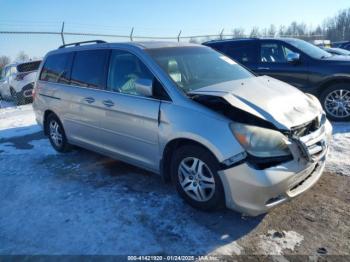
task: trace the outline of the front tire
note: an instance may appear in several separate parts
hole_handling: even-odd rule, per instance
[[[71,146],[68,142],[66,137],[62,123],[59,120],[54,114],[52,114],[48,116],[45,126],[46,130],[46,131],[49,137],[50,142],[53,148],[57,151],[61,153],[63,153],[67,152],[71,150]]]
[[[328,118],[333,121],[350,121],[350,83],[341,83],[332,85],[325,90],[321,95],[320,100]]]
[[[219,164],[214,155],[203,147],[194,145],[187,146],[182,146],[176,151],[172,161],[171,172],[173,181],[179,194],[193,207],[203,210],[214,210],[224,206],[224,192],[221,180],[218,174]]]

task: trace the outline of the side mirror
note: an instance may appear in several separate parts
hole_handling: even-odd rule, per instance
[[[144,78],[140,78],[135,81],[135,88],[137,93],[147,97],[152,97],[153,95],[153,80]]]
[[[295,63],[299,61],[300,59],[300,54],[298,53],[288,53],[287,58],[287,62],[290,63]]]

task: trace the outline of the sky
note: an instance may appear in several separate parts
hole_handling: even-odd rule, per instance
[[[0,18],[0,31],[60,31],[62,22],[65,21],[65,32],[95,32],[99,33],[129,35],[133,26],[135,35],[157,36],[176,36],[181,29],[183,35],[219,34],[223,28],[225,33],[230,33],[233,27],[245,28],[247,34],[255,26],[263,28],[273,24],[277,26],[282,25],[287,25],[294,21],[301,22],[314,27],[323,22],[326,18],[334,16],[340,9],[350,8],[350,0],[338,0],[334,1],[324,0],[263,0],[247,0],[243,1],[225,0],[132,0],[125,1],[109,0],[27,0],[0,0],[1,13]],[[42,57],[45,53],[61,44],[60,36],[7,35],[0,34],[0,55],[8,55],[14,59],[19,52],[23,51],[31,56]],[[87,40],[86,37],[67,37],[66,42],[83,40]],[[110,41],[119,41],[115,39],[106,39]]]

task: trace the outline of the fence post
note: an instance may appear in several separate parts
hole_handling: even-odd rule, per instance
[[[182,30],[180,30],[178,35],[177,38],[178,42],[180,42],[180,36],[182,32]]]
[[[63,21],[61,29],[61,37],[63,45],[65,45],[64,32],[64,27],[65,23]]]
[[[223,36],[224,28],[223,28],[220,34],[220,40],[224,39],[223,38]]]
[[[130,35],[130,41],[133,41],[133,37],[134,27],[132,27]]]

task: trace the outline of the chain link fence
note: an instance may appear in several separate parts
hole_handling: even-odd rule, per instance
[[[59,28],[48,27],[49,30],[35,30],[35,28],[29,28],[32,30],[22,30],[20,26],[7,30],[3,30],[0,26],[0,56],[5,56],[10,57],[12,61],[19,60],[15,57],[21,52],[28,55],[28,59],[40,59],[49,51],[57,48],[63,44],[100,39],[109,42],[144,41],[168,41],[200,43],[212,40],[227,39],[253,37],[250,35],[227,33],[223,29],[217,34],[209,34],[185,35],[181,29],[172,35],[162,36],[158,36],[145,34],[135,33],[135,28],[131,28],[128,33],[120,34],[109,33],[113,30],[103,30],[92,32],[93,29],[88,27],[83,31],[77,32],[70,29],[66,30],[63,22]],[[306,35],[284,36],[276,35],[270,36],[266,35],[256,37],[293,37],[298,38],[312,42],[314,40],[324,40],[324,35]],[[1,107],[12,106],[14,103],[8,102],[0,102]],[[28,29],[28,27],[23,26],[23,29]],[[0,71],[1,73],[1,64]],[[1,81],[0,86],[1,89]]]

